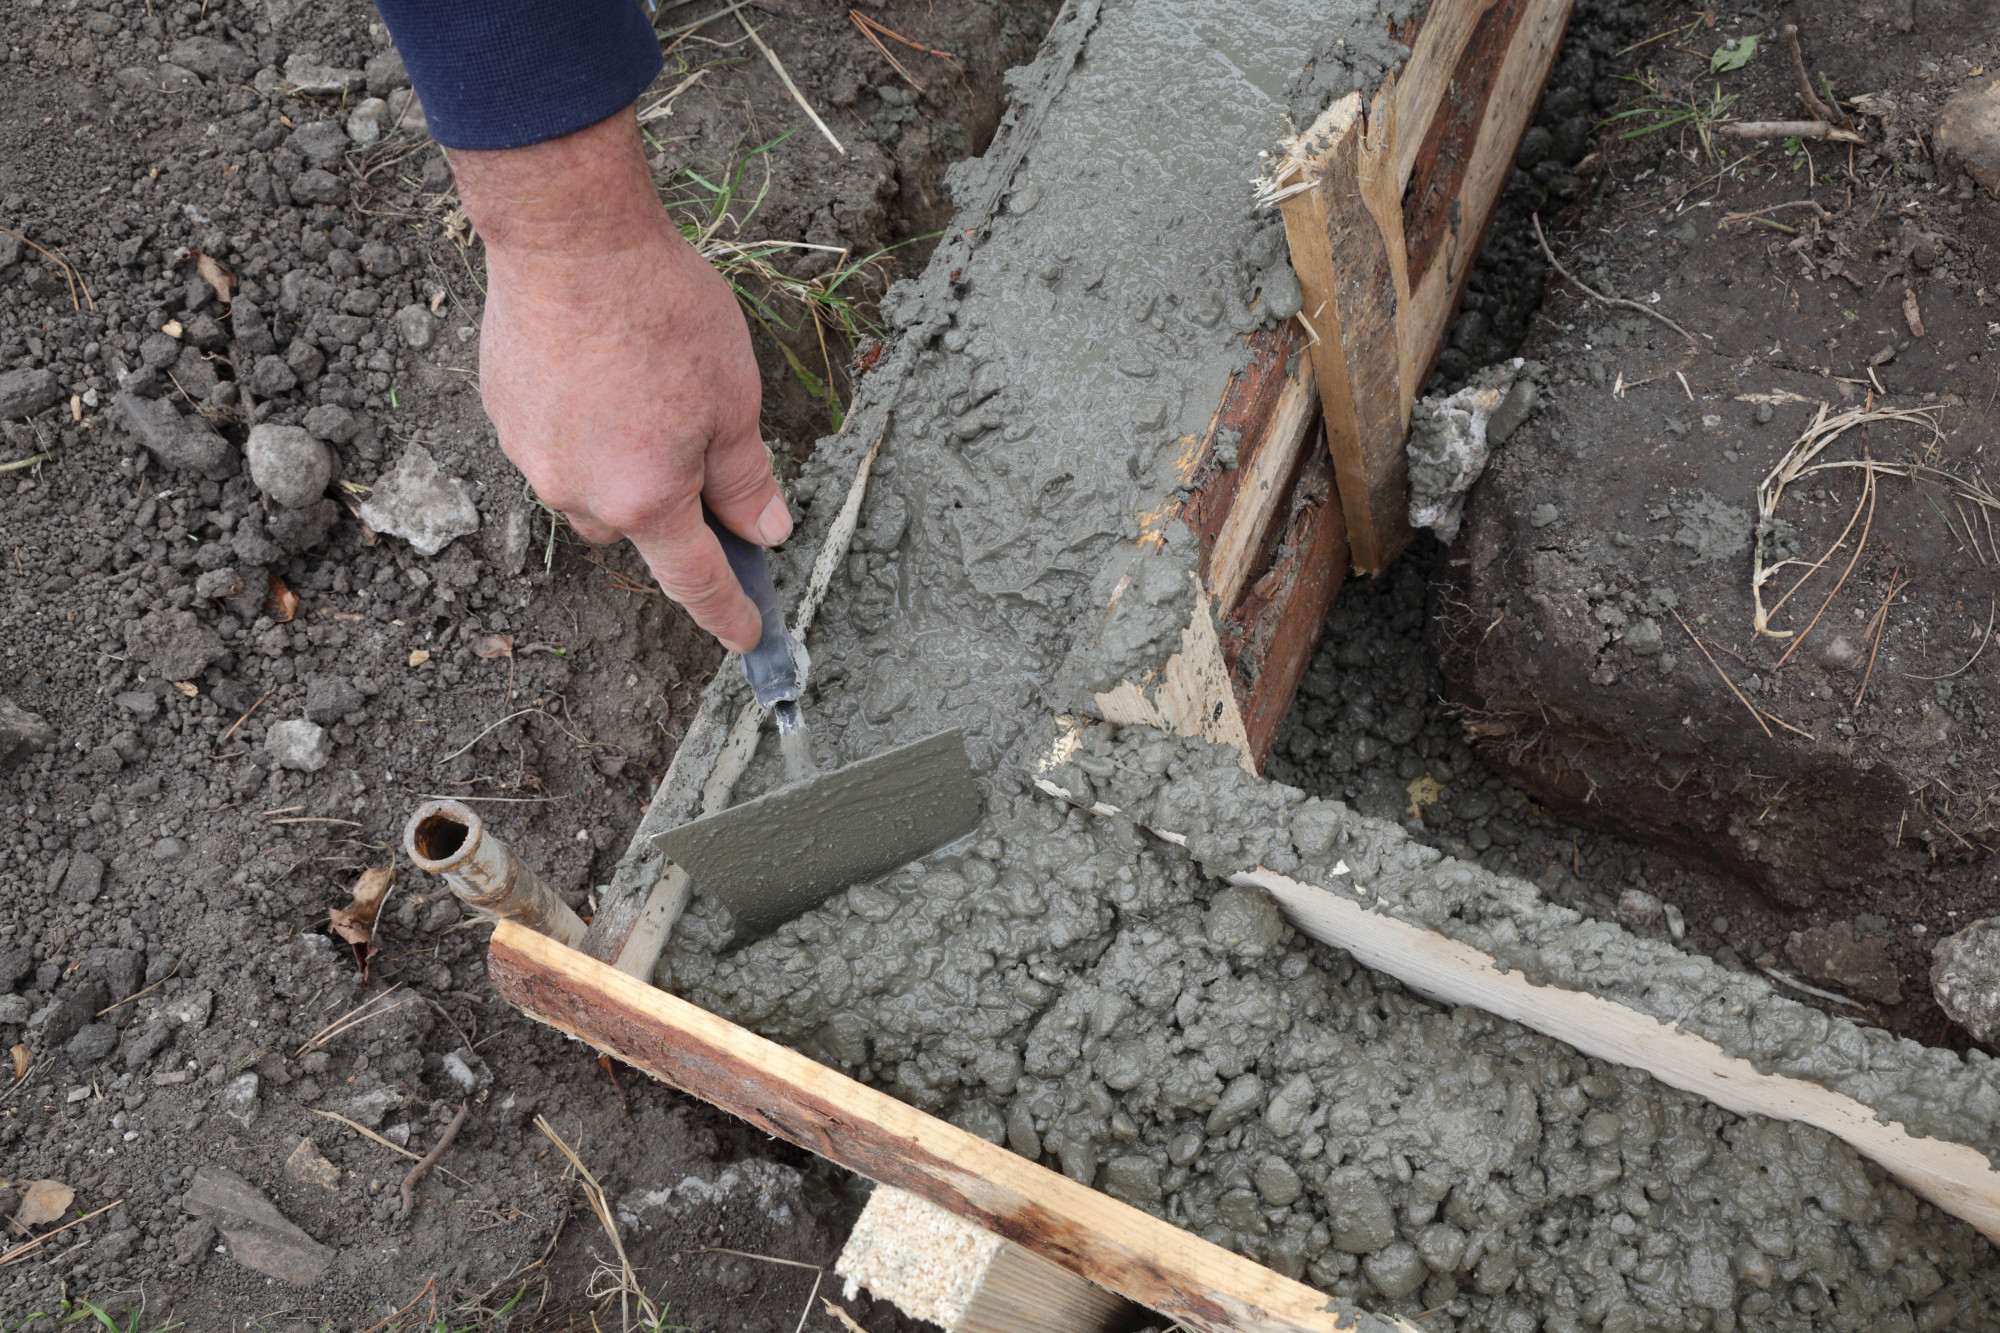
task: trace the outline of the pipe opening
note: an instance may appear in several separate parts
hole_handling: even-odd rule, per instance
[[[427,816],[418,823],[412,835],[412,846],[417,855],[428,861],[442,861],[450,859],[464,846],[470,831],[467,825],[446,811],[438,811]]]

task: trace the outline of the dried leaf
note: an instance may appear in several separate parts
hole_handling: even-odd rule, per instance
[[[14,1078],[17,1083],[26,1077],[31,1067],[32,1062],[31,1051],[25,1044],[17,1044],[12,1047],[10,1052],[14,1070]]]
[[[486,659],[512,658],[514,654],[514,637],[510,634],[493,633],[475,637],[470,644],[475,656]]]
[[[198,687],[191,682],[185,681],[176,681],[172,683],[175,689],[184,696],[190,698],[197,697],[199,692]]]
[[[1902,309],[1912,337],[1920,339],[1927,335],[1917,298],[1912,290],[1905,289],[1902,302]]]
[[[418,668],[430,660],[431,654],[428,649],[416,649],[409,654],[408,665],[412,668]]]
[[[237,283],[235,275],[212,257],[198,251],[195,257],[198,275],[215,291],[217,299],[225,305],[231,304]]]
[[[369,965],[379,948],[373,937],[373,927],[393,882],[393,869],[376,867],[364,870],[354,884],[350,905],[334,909],[329,913],[329,925],[333,932],[352,946],[365,985]]]
[[[63,1217],[75,1197],[75,1190],[55,1180],[44,1179],[24,1183],[22,1187],[22,1200],[13,1220],[23,1226],[37,1226],[56,1221]]]
[[[289,623],[296,614],[299,602],[298,596],[276,575],[272,573],[269,577],[269,592],[263,610],[278,623]]]
[[[180,339],[185,332],[185,328],[178,320],[170,319],[159,330],[171,338]]]

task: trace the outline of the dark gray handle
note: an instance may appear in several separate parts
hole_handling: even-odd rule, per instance
[[[740,658],[743,672],[759,702],[768,708],[780,702],[800,700],[802,690],[797,661],[768,568],[765,549],[745,540],[723,525],[704,503],[703,516],[722,547],[734,576],[760,612],[763,630],[758,645]]]

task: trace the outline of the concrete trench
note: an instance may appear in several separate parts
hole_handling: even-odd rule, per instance
[[[1420,846],[1398,825],[1244,772],[1226,748],[1134,727],[1089,726],[1056,780],[1127,812],[1107,822],[1054,803],[1028,782],[1066,715],[1088,717],[1094,688],[1163,663],[1193,600],[1182,536],[1142,550],[1138,516],[1173,487],[1172,442],[1201,431],[1252,327],[1298,307],[1275,215],[1252,210],[1247,180],[1282,121],[1380,75],[1384,17],[1367,3],[1308,14],[1280,1],[1075,4],[1033,66],[1014,75],[1018,107],[1047,107],[1011,178],[991,158],[954,169],[956,198],[1001,200],[996,217],[961,216],[923,275],[890,294],[896,346],[861,386],[846,432],[823,442],[798,483],[803,534],[779,560],[780,590],[795,592],[869,442],[881,439],[859,531],[816,623],[812,711],[822,764],[845,762],[948,726],[963,728],[988,813],[972,837],[875,885],[860,886],[735,952],[728,914],[698,893],[655,978],[704,1007],[1359,1307],[1458,1330],[1988,1327],[2000,1320],[2000,1277],[1988,1242],[1819,1130],[1738,1116],[1488,1015],[1441,1007],[1293,932],[1267,898],[1218,878],[1253,863],[1329,885],[1338,861],[1364,901],[1491,952],[1539,980],[1598,993],[1702,1034],[1764,1068],[1817,1079],[1911,1126],[2000,1157],[2000,1082],[1990,1066],[1825,1018],[1748,977],[1548,903],[1534,886]],[[708,772],[694,753],[654,804],[660,817],[691,809]],[[742,801],[778,783],[782,769],[769,734],[733,794]],[[1469,370],[1500,321],[1481,308],[1486,326],[1454,343]],[[711,716],[734,713],[741,686],[724,676],[705,701]],[[1307,747],[1280,742],[1280,774],[1303,776]],[[1185,852],[1146,836],[1143,823],[1187,832]],[[1134,593],[1106,613],[1106,592],[1128,577]]]

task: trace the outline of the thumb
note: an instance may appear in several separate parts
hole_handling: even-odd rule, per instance
[[[781,544],[790,534],[794,524],[772,471],[769,455],[753,423],[747,428],[712,439],[706,454],[702,498],[721,523],[747,540],[768,547]]]

